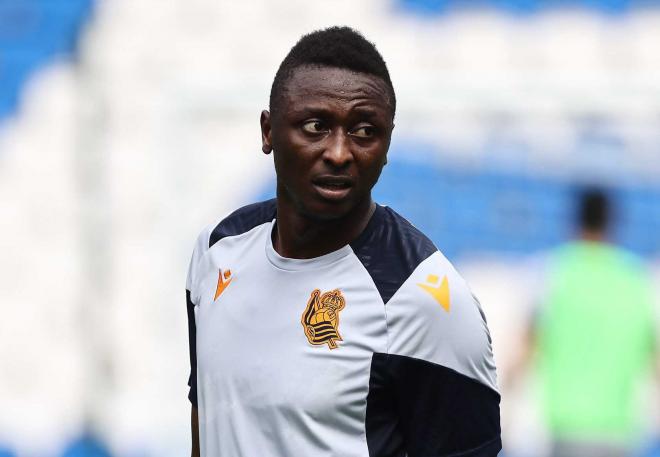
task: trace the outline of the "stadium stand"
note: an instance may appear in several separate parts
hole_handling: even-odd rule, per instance
[[[389,162],[377,189],[376,197],[403,212],[434,240],[449,257],[454,258],[479,252],[519,255],[547,249],[571,237],[574,229],[572,225],[573,194],[576,189],[590,184],[589,180],[533,176],[499,171],[482,172],[478,170],[426,165],[397,160]],[[622,208],[621,221],[614,236],[616,242],[649,259],[660,255],[660,188],[652,185],[619,185],[610,188],[618,206]]]
[[[71,56],[75,50],[81,30],[92,11],[93,0],[0,0],[0,121],[14,112],[19,105],[21,89],[33,73],[56,57]]]
[[[479,0],[467,2],[459,0],[398,0],[401,7],[407,10],[425,15],[432,14],[442,14],[458,10],[489,8],[496,9],[518,14],[524,14],[537,13],[559,8],[579,8],[607,14],[622,14],[633,8],[656,6],[660,3],[654,0]]]

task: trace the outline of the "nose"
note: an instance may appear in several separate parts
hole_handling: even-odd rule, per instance
[[[336,129],[332,134],[328,136],[325,150],[323,156],[324,161],[335,168],[343,168],[353,161],[353,156],[350,147],[350,139],[348,135],[340,129]]]

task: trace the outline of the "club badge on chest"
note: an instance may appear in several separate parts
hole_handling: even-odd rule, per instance
[[[306,336],[310,344],[315,345],[322,345],[327,344],[330,349],[338,349],[337,341],[343,341],[339,331],[340,312],[345,308],[345,299],[339,289],[336,289],[323,293],[318,289],[314,289],[311,294],[301,318],[301,322]]]

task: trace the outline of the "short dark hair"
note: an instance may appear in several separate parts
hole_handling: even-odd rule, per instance
[[[286,83],[295,69],[301,66],[325,66],[346,69],[357,72],[369,74],[380,78],[387,84],[393,117],[396,109],[396,99],[394,90],[385,61],[374,45],[356,30],[345,26],[340,27],[335,26],[304,35],[291,49],[280,65],[272,84],[269,103],[271,111],[275,110],[283,92]]]
[[[578,216],[580,228],[584,230],[597,231],[604,231],[609,227],[611,208],[610,200],[604,190],[595,188],[587,189],[581,191],[579,197],[579,203]]]

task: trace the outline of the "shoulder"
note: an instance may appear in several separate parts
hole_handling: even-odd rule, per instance
[[[199,234],[195,243],[188,273],[187,289],[191,290],[195,281],[196,272],[197,266],[208,250],[215,244],[224,238],[240,235],[247,232],[260,225],[270,221],[275,217],[276,211],[276,200],[274,199],[248,205],[238,209],[219,221],[206,226]]]
[[[592,261],[596,258],[601,265],[606,265],[609,269],[619,271],[620,274],[644,277],[647,273],[647,265],[641,257],[626,248],[612,244],[603,242],[596,243],[592,242],[576,241],[571,241],[559,246],[555,250],[553,260],[553,265],[556,271],[564,269],[580,263]]]
[[[245,206],[235,211],[215,225],[209,230],[207,228],[208,238],[207,247],[209,248],[225,237],[236,236],[247,232],[258,226],[274,219],[276,215],[276,199],[272,199],[265,201],[256,203]]]
[[[362,234],[351,245],[355,254],[371,276],[384,302],[387,303],[416,268],[437,250],[432,241],[403,217],[388,207],[378,205],[369,223]]]
[[[495,367],[493,360],[491,339],[484,312],[479,302],[464,279],[449,261],[424,234],[390,208],[379,206],[365,232],[352,245],[354,252],[370,274],[385,303],[388,334],[388,354],[393,357],[397,356],[441,365],[497,391]]]
[[[440,252],[436,251],[416,268],[387,304],[387,317],[389,337],[389,353],[424,360],[444,366],[480,382],[497,391],[496,376],[492,350],[492,342],[485,314],[480,303],[464,279],[453,266]]]
[[[610,245],[607,247],[610,249],[612,257],[618,261],[622,268],[626,268],[635,274],[645,275],[648,273],[647,268],[648,268],[642,257],[633,252],[621,247]]]

